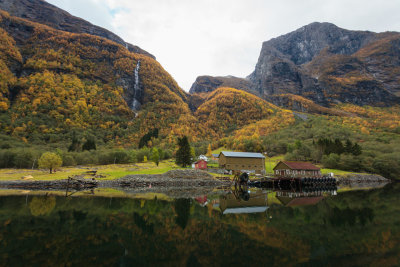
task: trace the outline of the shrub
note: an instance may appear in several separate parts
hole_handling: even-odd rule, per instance
[[[340,156],[338,154],[332,153],[329,155],[323,155],[321,161],[324,167],[327,168],[334,169],[338,168],[340,159]]]

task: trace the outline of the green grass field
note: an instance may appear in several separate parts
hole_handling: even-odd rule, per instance
[[[96,170],[98,174],[106,177],[102,179],[111,179],[120,178],[127,175],[134,174],[161,174],[174,169],[181,169],[173,160],[161,161],[158,167],[153,162],[129,164],[119,164],[92,166],[60,167],[54,174],[50,174],[48,170],[15,169],[0,169],[0,180],[19,180],[26,176],[32,175],[34,180],[51,180],[66,179],[70,176],[83,174],[87,171],[91,171]]]
[[[26,176],[33,176],[33,180],[51,180],[66,179],[70,176],[81,175],[88,171],[96,170],[98,175],[103,175],[105,180],[110,179],[114,179],[123,177],[127,175],[142,174],[161,174],[174,169],[182,169],[181,167],[177,166],[173,160],[161,161],[158,167],[153,162],[129,164],[119,164],[88,166],[65,167],[59,168],[55,173],[50,174],[48,170],[17,169],[0,169],[0,180],[20,180]],[[267,156],[265,160],[266,172],[267,175],[273,175],[273,169],[279,161],[284,159],[284,155],[280,155],[269,158]],[[323,174],[333,173],[336,175],[347,175],[353,172],[351,172],[333,169],[322,169],[321,170]],[[218,168],[218,164],[216,162],[208,167]],[[219,148],[218,150],[214,150],[213,153],[219,151],[224,151],[224,148]],[[214,176],[219,176],[221,175],[211,174]]]

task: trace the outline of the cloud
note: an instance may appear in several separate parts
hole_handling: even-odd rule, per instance
[[[72,15],[86,20],[94,24],[102,27],[112,31],[114,30],[112,27],[113,16],[113,12],[119,12],[110,9],[105,1],[101,0],[67,0],[69,1],[61,0],[48,0],[46,1],[68,12]]]
[[[196,77],[200,75],[232,75],[244,77],[250,74],[254,69],[261,48],[262,42],[297,29],[314,21],[331,22],[341,27],[353,30],[385,31],[390,30],[400,31],[400,22],[397,18],[400,11],[400,0],[375,1],[367,0],[362,1],[358,0],[283,0],[279,1],[261,0],[110,0],[71,0],[67,1],[51,0],[50,2],[62,7],[73,14],[110,29],[127,41],[139,46],[155,55],[157,59],[185,90],[189,90]]]

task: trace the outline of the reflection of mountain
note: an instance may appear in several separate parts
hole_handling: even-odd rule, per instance
[[[298,197],[294,198],[286,197],[277,197],[281,203],[285,206],[291,206],[291,207],[295,206],[314,205],[321,201],[324,197],[322,196],[318,196],[320,197]]]
[[[398,266],[400,262],[400,215],[399,211],[400,201],[398,195],[400,184],[393,184],[384,188],[367,191],[344,192],[334,197],[326,197],[315,205],[295,206],[274,205],[278,201],[272,192],[268,195],[268,216],[264,213],[221,215],[219,210],[213,209],[210,202],[206,208],[195,201],[188,200],[176,201],[159,200],[92,197],[56,197],[55,206],[48,212],[32,216],[29,204],[33,200],[32,196],[8,196],[0,197],[0,266],[52,266],[77,265],[84,266],[103,265],[110,266],[122,263],[131,266],[155,265],[184,266],[190,263],[205,266],[244,266],[285,266],[289,265],[322,266]],[[264,203],[265,195],[251,192],[249,201],[255,200],[254,206]],[[216,196],[211,194],[208,199],[212,202]],[[232,195],[226,198],[227,203],[232,200]],[[220,201],[221,209],[224,204]]]

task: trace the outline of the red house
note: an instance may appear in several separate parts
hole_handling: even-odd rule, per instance
[[[207,162],[204,160],[199,160],[193,164],[195,164],[195,169],[198,169],[203,170],[207,169]]]

